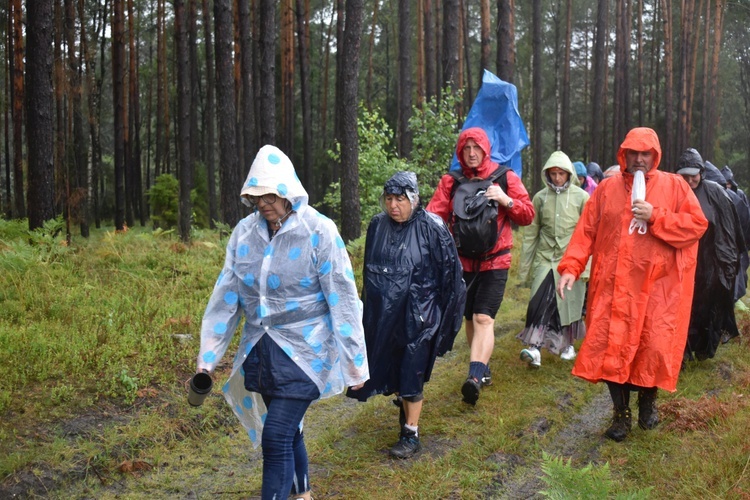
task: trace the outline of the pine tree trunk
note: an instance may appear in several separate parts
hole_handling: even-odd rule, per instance
[[[234,228],[241,216],[239,197],[238,194],[241,188],[241,181],[238,168],[238,158],[236,140],[236,117],[232,54],[233,30],[231,0],[214,0],[215,42],[216,82],[216,94],[217,100],[216,113],[219,134],[220,168],[220,193],[222,221]]]
[[[179,149],[179,229],[181,240],[186,243],[190,241],[192,207],[190,195],[192,187],[192,179],[193,165],[191,156],[190,117],[191,86],[190,81],[190,60],[188,42],[188,15],[185,0],[174,0],[175,14],[175,36],[177,84],[177,106],[178,124],[177,129]]]
[[[259,47],[261,63],[260,86],[260,113],[261,145],[276,144],[276,109],[275,86],[275,35],[277,31],[275,20],[276,1],[268,0],[260,0],[260,32]]]
[[[714,31],[713,50],[711,62],[710,89],[709,100],[712,105],[708,116],[709,124],[709,134],[707,140],[707,149],[705,153],[708,158],[714,158],[715,151],[716,132],[719,128],[719,120],[720,116],[717,111],[720,107],[719,82],[719,69],[720,51],[722,40],[723,25],[725,9],[725,0],[716,0],[715,6],[714,23]]]
[[[14,208],[12,216],[16,218],[26,217],[23,163],[23,119],[24,97],[24,58],[23,25],[21,0],[11,0],[13,27],[13,65],[12,69],[13,77],[12,103],[13,131],[13,190]]]
[[[129,92],[129,121],[130,125],[129,142],[131,153],[130,157],[131,187],[131,203],[133,208],[134,216],[138,218],[142,228],[146,223],[146,217],[144,205],[140,134],[140,91],[138,58],[139,52],[135,41],[139,38],[135,28],[136,16],[133,0],[128,0],[129,36],[130,49]]]
[[[425,66],[424,70],[425,74],[425,100],[428,102],[437,95],[437,83],[436,62],[435,23],[434,18],[435,18],[432,0],[423,0],[424,20],[424,58]]]
[[[27,104],[28,174],[29,173],[28,198],[29,206],[28,219],[30,231],[43,226],[44,222],[54,217],[53,114],[52,76],[53,66],[52,56],[53,22],[53,7],[51,2],[34,1],[27,4],[27,25],[26,29],[27,45],[26,70],[28,99]]]
[[[497,41],[496,70],[499,78],[510,83],[514,81],[515,62],[514,21],[514,4],[513,0],[497,0]]]
[[[124,0],[113,0],[112,39],[112,62],[114,122],[114,163],[115,215],[115,227],[117,231],[123,231],[125,226],[125,135],[124,82],[125,47],[124,34]]]
[[[663,170],[672,171],[672,167],[675,156],[675,143],[674,120],[673,113],[674,105],[673,88],[674,90],[673,73],[672,18],[671,6],[669,0],[660,0],[661,9],[663,14],[664,32],[664,52],[665,106],[665,144],[663,148],[663,157],[661,162],[664,167]]]
[[[459,63],[459,4],[458,0],[443,0],[443,14],[442,59],[443,73],[442,77],[441,88],[449,87],[454,94],[458,87]]]
[[[572,153],[570,146],[570,130],[571,126],[570,109],[570,88],[571,66],[572,23],[572,0],[567,0],[565,17],[566,21],[565,40],[565,51],[562,64],[562,68],[563,72],[561,86],[561,150],[565,152]]]
[[[605,85],[606,53],[606,39],[608,28],[608,0],[598,0],[593,69],[593,87],[591,119],[591,142],[590,157],[592,161],[604,162],[605,157],[603,149],[604,141],[603,127],[604,123],[603,112],[606,105],[604,89]]]
[[[317,197],[312,171],[312,117],[309,48],[309,12],[304,4],[303,0],[296,0],[298,57],[299,61],[302,114],[303,144],[303,158],[301,172],[303,185],[307,186],[311,202],[316,201]]]
[[[207,146],[204,153],[206,162],[209,209],[210,227],[215,229],[215,221],[219,220],[216,186],[215,145],[215,81],[214,52],[211,28],[211,18],[208,0],[202,0],[202,14],[205,45],[206,83],[206,104],[204,124]]]
[[[252,26],[250,7],[249,1],[245,0],[239,2],[239,30],[241,50],[241,97],[240,101],[241,111],[240,124],[242,128],[242,147],[243,157],[240,163],[249,169],[257,150],[255,142],[256,125],[255,108],[255,97],[253,91],[253,77]]]
[[[412,30],[410,5],[410,1],[399,2],[398,23],[399,64],[398,71],[399,90],[398,95],[398,150],[400,157],[407,158],[411,155],[412,139],[408,124],[412,114],[412,76],[411,53],[412,48],[411,35]]]
[[[282,121],[281,125],[282,133],[279,141],[281,148],[294,163],[294,78],[294,20],[292,0],[282,0],[281,5],[281,38],[280,42],[281,58],[281,86],[282,90],[281,97]]]
[[[340,116],[341,133],[340,137],[341,153],[341,205],[342,209],[341,218],[341,237],[347,242],[360,236],[361,226],[359,191],[357,114],[358,116],[358,77],[360,61],[360,53],[361,31],[363,12],[363,0],[347,0],[346,5],[346,26],[342,51],[341,68],[338,79],[343,82],[341,100],[337,102],[337,111]]]
[[[374,0],[374,9],[371,24],[368,48],[368,70],[366,83],[365,100],[365,105],[368,110],[372,110],[372,83],[374,70],[373,63],[373,56],[375,33],[377,24],[378,12],[380,1],[378,0]]]
[[[542,54],[542,9],[541,4],[542,0],[532,0],[532,6],[533,10],[532,19],[532,95],[533,117],[532,127],[533,137],[532,143],[533,155],[532,182],[532,191],[537,193],[541,188],[542,148],[542,64],[541,60]]]

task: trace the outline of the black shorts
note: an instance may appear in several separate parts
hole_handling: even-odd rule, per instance
[[[467,288],[466,306],[464,316],[468,320],[472,320],[474,314],[485,314],[494,319],[501,305],[503,298],[508,275],[508,269],[481,271],[477,273],[471,272],[464,272],[463,275]]]

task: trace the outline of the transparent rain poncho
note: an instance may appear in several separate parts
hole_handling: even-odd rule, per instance
[[[362,306],[357,293],[353,271],[344,242],[337,232],[335,223],[308,205],[308,196],[297,177],[290,160],[274,146],[264,146],[258,153],[242,189],[242,195],[259,195],[263,192],[276,194],[290,201],[293,210],[274,237],[270,237],[267,222],[257,211],[239,222],[233,231],[227,246],[225,262],[203,316],[198,369],[214,370],[229,346],[233,335],[243,315],[245,321],[230,377],[222,389],[225,398],[246,430],[254,446],[259,446],[266,409],[261,396],[245,389],[243,363],[260,338],[267,334],[317,385],[322,399],[340,393],[348,386],[358,385],[368,379],[369,374],[362,322]]]
[[[634,175],[631,197],[631,206],[637,200],[645,200],[646,191],[645,178],[644,173],[638,169]],[[629,234],[633,234],[636,230],[640,234],[646,234],[647,230],[647,222],[643,220],[637,219],[634,217],[631,221],[629,228]]]

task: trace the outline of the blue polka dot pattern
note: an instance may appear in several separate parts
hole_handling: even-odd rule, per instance
[[[264,425],[267,417],[267,413],[265,413],[261,416],[261,420]]]
[[[267,307],[263,305],[259,305],[256,309],[256,313],[259,318],[263,318],[267,316],[268,312]]]
[[[234,409],[237,414],[240,415],[244,414],[244,412],[241,406],[239,405],[235,405]]]
[[[249,246],[245,244],[241,244],[237,249],[237,255],[239,258],[243,258],[247,256],[249,252]]]
[[[226,293],[225,292],[224,299],[225,303],[229,305],[233,305],[237,303],[238,300],[238,296],[236,292],[230,291]]]
[[[298,247],[294,247],[289,250],[288,254],[288,258],[293,261],[298,259],[301,255],[301,249]]]
[[[245,371],[244,366],[241,365],[240,368],[240,374],[244,377],[246,372]]]
[[[302,202],[301,201],[297,201],[292,205],[292,209],[296,211],[298,211],[302,204]]]
[[[322,345],[319,343],[314,343],[316,344],[311,344],[311,347],[316,354],[318,354],[320,353],[322,349]]]
[[[203,361],[207,363],[211,363],[215,362],[216,358],[216,354],[212,351],[208,351],[203,354]]]
[[[247,273],[243,278],[243,282],[246,286],[251,287],[253,286],[255,279],[254,275],[251,273]]]
[[[331,307],[335,307],[338,304],[339,300],[339,296],[337,293],[333,292],[328,296],[328,303]]]
[[[345,271],[345,275],[348,279],[353,280],[355,280],[355,277],[353,272],[352,269],[348,268]]]
[[[291,358],[293,357],[293,351],[290,346],[285,346],[281,349]]]
[[[248,180],[247,185],[249,187],[253,187],[258,185],[258,180],[256,177],[252,177]]]
[[[277,155],[273,153],[272,153],[268,155],[268,159],[269,163],[274,164],[278,164],[281,162],[281,158]]]
[[[330,392],[332,388],[332,385],[329,383],[327,383],[323,392],[324,394]]]
[[[305,277],[301,279],[299,283],[301,287],[307,288],[312,285],[312,281],[309,277]]]
[[[251,429],[248,431],[248,435],[251,441],[251,442],[255,443],[257,440],[257,434],[256,430],[252,429]]]
[[[224,276],[224,270],[222,270],[219,274],[216,283],[217,285],[221,282]]]
[[[365,359],[364,355],[360,353],[361,354],[357,354],[354,358],[354,362],[355,366],[360,367],[363,365]]]
[[[285,310],[288,311],[293,311],[299,308],[299,302],[295,301],[287,301],[285,305]]]
[[[312,325],[308,325],[304,326],[302,330],[305,341],[306,339],[307,341],[312,334],[314,330],[314,326]]]
[[[319,273],[324,276],[330,272],[331,272],[332,266],[331,262],[329,261],[325,261],[321,266],[319,270]]]
[[[288,191],[288,189],[286,185],[282,183],[281,183],[277,185],[277,190],[282,197],[284,197],[287,195]]]
[[[346,245],[345,244],[343,240],[340,236],[337,236],[335,240],[336,246],[340,249],[344,249]]]
[[[315,248],[318,246],[319,242],[319,236],[317,233],[313,233],[310,238],[311,242],[311,245]]]
[[[323,363],[320,359],[316,359],[311,362],[311,367],[316,373],[320,373],[323,369]]]
[[[264,257],[271,257],[273,254],[273,249],[272,245],[268,245],[264,250]]]
[[[344,337],[349,337],[352,335],[353,331],[352,326],[346,323],[340,326],[339,333]]]
[[[222,392],[227,393],[229,390],[230,386],[229,382],[227,382],[223,385],[222,390]]]
[[[281,286],[281,281],[278,275],[272,274],[268,277],[267,281],[268,287],[274,290],[279,288],[280,284]]]
[[[242,401],[242,405],[247,409],[251,409],[253,406],[253,401],[251,397],[249,396],[245,396]]]
[[[325,297],[323,293],[322,292],[318,292],[318,293],[316,296],[316,300],[317,302],[321,302],[325,300]]]
[[[227,324],[223,322],[217,322],[214,326],[213,330],[215,334],[220,335],[224,335],[227,331]]]

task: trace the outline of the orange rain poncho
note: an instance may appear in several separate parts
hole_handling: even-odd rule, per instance
[[[697,199],[686,182],[679,175],[658,171],[661,152],[657,134],[649,128],[635,128],[629,132],[617,153],[621,174],[603,180],[586,205],[566,252],[558,267],[559,274],[570,273],[577,278],[583,272],[589,257],[593,255],[586,322],[587,333],[572,371],[574,375],[593,382],[608,381],[675,391],[685,346],[693,293],[698,241],[708,226]],[[646,201],[654,206],[646,234],[628,233],[631,220],[631,192],[634,176],[626,171],[626,150],[654,151],[654,166],[646,175]]]

